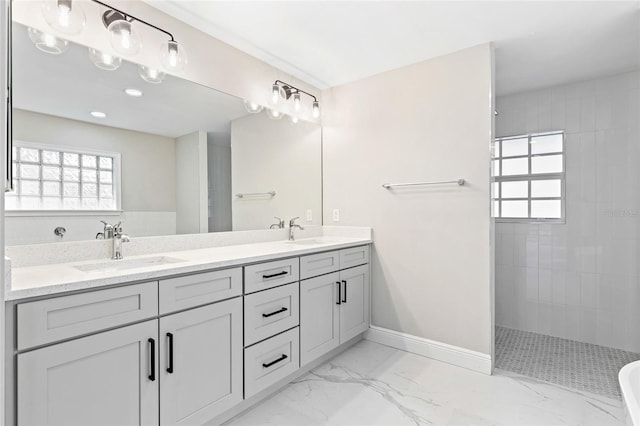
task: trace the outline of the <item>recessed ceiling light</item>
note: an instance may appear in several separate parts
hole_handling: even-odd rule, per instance
[[[104,118],[108,115],[106,113],[98,111],[92,111],[91,114],[93,117],[100,118]]]
[[[140,97],[143,95],[142,91],[137,89],[131,88],[127,88],[126,90],[125,88],[125,93],[130,96],[135,97]]]

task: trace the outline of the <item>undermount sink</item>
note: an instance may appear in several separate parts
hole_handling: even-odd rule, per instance
[[[95,273],[102,272],[116,271],[155,266],[159,266],[174,263],[184,262],[186,260],[164,256],[157,256],[155,257],[143,258],[139,259],[111,260],[90,264],[86,264],[74,266],[77,269],[83,272]]]

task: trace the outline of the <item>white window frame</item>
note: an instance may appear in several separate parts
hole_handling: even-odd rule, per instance
[[[492,183],[509,182],[518,181],[528,181],[528,197],[524,198],[501,198],[501,185],[497,185],[497,195],[492,184],[492,216],[496,222],[511,223],[535,223],[566,224],[566,136],[564,131],[551,131],[540,133],[532,133],[510,136],[500,137],[495,139],[494,143],[499,145],[499,150],[500,156],[496,157],[494,148],[492,157],[492,161],[497,162],[497,175],[492,177]],[[528,174],[502,176],[502,165],[503,155],[502,144],[503,140],[521,139],[528,138],[528,153],[525,155],[505,157],[509,159],[528,158]],[[562,172],[555,173],[535,174],[531,174],[532,166],[532,157],[559,155],[557,154],[562,154]],[[560,200],[561,204],[561,218],[535,218],[531,217],[531,200],[539,201],[550,200]],[[550,153],[536,154],[532,154],[531,145],[532,138],[558,134],[562,135],[562,151]],[[549,180],[552,179],[561,180],[561,192],[560,197],[538,197],[532,198],[531,193],[531,181],[540,180]],[[504,218],[499,216],[501,207],[500,201],[504,200],[509,201],[527,201],[528,205],[528,216],[520,218]],[[494,205],[498,200],[498,210],[496,213]]]
[[[55,145],[47,143],[28,142],[19,140],[13,140],[13,147],[18,148],[22,147],[31,149],[46,150],[60,152],[110,157],[113,159],[112,169],[113,173],[112,177],[113,181],[115,208],[110,210],[98,209],[49,209],[27,210],[19,209],[5,210],[5,216],[90,216],[94,215],[98,216],[119,216],[122,212],[121,195],[121,154],[118,152],[90,149],[68,146]]]

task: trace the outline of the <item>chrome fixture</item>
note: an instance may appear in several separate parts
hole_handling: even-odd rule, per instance
[[[460,186],[464,185],[466,181],[463,179],[456,179],[458,180],[444,181],[424,182],[402,183],[388,183],[382,184],[382,187],[388,189],[395,187],[418,186],[424,185],[447,184],[456,183]]]
[[[283,229],[285,225],[284,220],[284,219],[277,217],[273,217],[279,222],[272,224],[271,224],[269,229]]]
[[[64,227],[60,226],[59,226],[54,229],[54,234],[62,239],[64,236],[66,232],[66,230]]]
[[[142,39],[137,30],[138,22],[167,35],[169,40],[161,44],[159,54],[161,63],[165,70],[174,72],[182,70],[187,65],[187,54],[184,47],[177,42],[171,33],[159,27],[98,0],[90,0],[108,9],[102,15],[102,23],[108,31],[111,45],[115,51],[124,56],[132,56],[138,53],[142,46]],[[46,21],[53,30],[64,34],[79,34],[87,24],[85,15],[77,0],[43,0],[42,5],[42,12]],[[29,27],[29,36],[39,49],[49,53],[59,54],[65,51],[69,45],[67,41]],[[119,66],[122,58],[90,48],[90,58],[95,65],[106,70],[116,70]],[[164,77],[164,73],[147,67],[139,68],[139,73],[144,80],[154,83],[159,83]]]
[[[280,119],[287,111],[292,118],[292,123],[297,123],[300,117],[304,116],[307,112],[307,108],[301,96],[303,94],[309,97],[312,101],[310,106],[311,112],[311,116],[315,119],[320,118],[320,106],[317,97],[292,85],[284,82],[280,80],[276,80],[271,88],[269,118]]]
[[[289,241],[294,241],[295,239],[294,232],[294,228],[297,228],[301,230],[305,230],[304,229],[301,225],[295,224],[295,221],[300,217],[296,217],[289,220]]]
[[[113,225],[101,220],[100,222],[104,225],[102,233],[97,233],[96,235],[96,239],[112,239],[114,236],[114,225]]]
[[[255,197],[264,196],[275,197],[277,191],[273,190],[268,192],[250,193],[239,193],[235,194],[237,198]]]
[[[119,260],[123,259],[122,252],[122,243],[130,242],[130,239],[128,235],[122,233],[122,225],[121,227],[122,222],[118,222],[118,224],[114,225],[113,230],[113,251],[112,260]]]

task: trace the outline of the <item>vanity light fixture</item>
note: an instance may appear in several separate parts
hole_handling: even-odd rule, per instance
[[[29,37],[38,49],[44,52],[51,54],[60,54],[64,52],[68,49],[68,40],[58,38],[50,34],[42,32],[33,28],[29,27],[28,32]]]
[[[143,93],[141,90],[133,88],[128,88],[123,91],[126,93],[126,94],[132,97],[140,97],[144,94]]]
[[[121,58],[98,50],[97,49],[89,48],[89,55],[91,62],[99,68],[110,71],[117,70],[120,66],[122,61]]]
[[[263,110],[263,106],[255,102],[244,100],[244,104],[245,108],[249,113],[256,114],[262,111]]]
[[[311,116],[316,119],[320,117],[320,104],[315,96],[292,85],[278,80],[276,80],[272,86],[271,91],[270,103],[274,106],[279,105],[283,99],[285,102],[290,100],[288,107],[292,117],[294,116],[298,118],[292,122],[296,123],[299,118],[305,114],[306,110],[301,96],[302,94],[306,95],[312,99]],[[283,107],[278,107],[279,111]]]
[[[103,112],[99,111],[93,111],[90,113],[93,117],[98,118],[106,118],[107,114]]]
[[[42,10],[45,20],[53,29],[66,34],[77,34],[82,31],[86,23],[86,18],[83,10],[77,3],[70,0],[44,0],[42,3]]]
[[[143,80],[149,83],[158,84],[162,82],[165,77],[165,73],[159,70],[142,65],[138,65],[138,73]]]
[[[187,53],[183,46],[179,44],[171,33],[159,27],[98,0],[90,0],[108,9],[102,15],[102,22],[108,31],[111,45],[118,54],[131,57],[140,51],[142,44],[142,39],[136,28],[139,22],[168,36],[169,40],[162,43],[160,53],[160,61],[165,70],[174,72],[182,70],[187,65]],[[86,23],[85,15],[79,5],[77,0],[43,0],[42,11],[46,21],[54,29],[62,33],[73,34],[81,32]],[[66,49],[68,42],[64,40],[59,40],[50,35],[46,40],[33,40],[39,48],[50,53],[60,53],[65,50],[54,47],[63,42]],[[149,82],[160,83],[164,77],[164,72],[145,67],[145,71],[139,71],[142,78]],[[96,65],[104,69],[111,69],[102,61],[97,61]],[[44,45],[44,49],[38,45]]]

